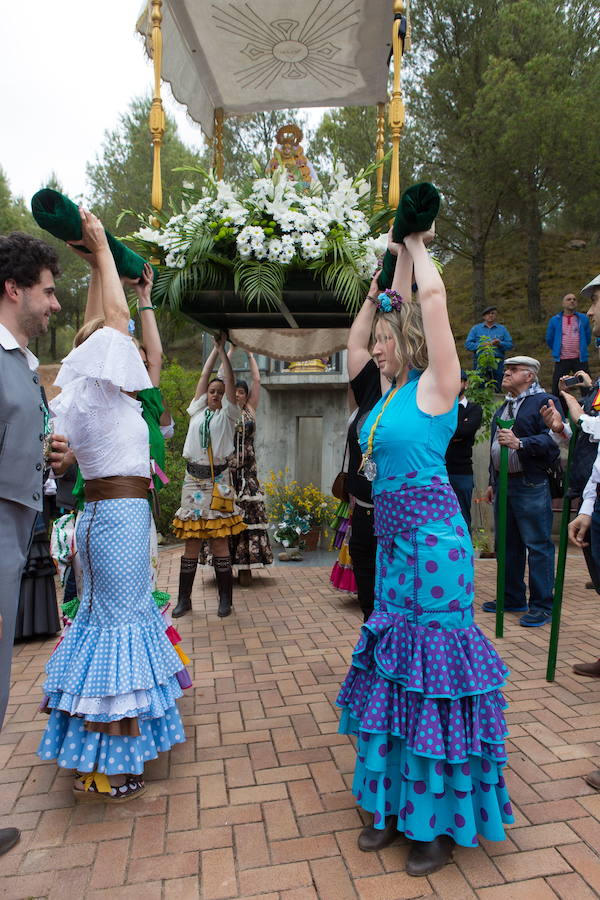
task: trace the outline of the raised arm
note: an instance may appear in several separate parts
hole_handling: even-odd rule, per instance
[[[460,365],[449,320],[446,302],[446,291],[441,277],[426,249],[425,240],[428,235],[423,232],[406,236],[405,244],[413,260],[415,278],[418,285],[418,301],[421,306],[424,332],[428,351],[428,365],[422,377],[418,390],[418,400],[420,408],[425,412],[434,415],[443,414],[451,409],[460,390]]]
[[[225,334],[221,332],[217,339],[215,337],[215,348],[221,361],[221,369],[223,373],[223,378],[225,385],[225,395],[231,404],[236,405],[236,401],[235,380],[231,362],[225,350],[225,344],[227,339]]]
[[[257,409],[260,397],[260,375],[259,368],[253,353],[247,352],[248,361],[251,379],[251,383],[248,401],[249,406],[255,411]]]
[[[195,393],[194,400],[197,399],[207,392],[208,385],[211,373],[213,372],[215,363],[218,355],[218,351],[216,346],[214,346],[211,351],[204,365]]]
[[[129,311],[124,291],[106,238],[106,234],[100,220],[86,209],[80,206],[80,211],[82,223],[82,242],[95,256],[98,266],[98,272],[102,301],[102,312],[104,316],[106,325],[122,332],[128,335]]]
[[[162,344],[151,299],[152,286],[154,273],[152,267],[146,263],[140,280],[132,285],[137,297],[137,308],[140,316],[142,332],[142,340],[146,353],[148,373],[154,387],[159,387],[162,365]]]
[[[92,319],[103,316],[103,312],[101,286],[98,262],[94,253],[87,253],[80,249],[81,242],[68,242],[68,244],[75,254],[85,261],[89,265],[91,270],[84,316],[84,325]]]
[[[347,366],[349,380],[353,380],[362,370],[371,358],[369,347],[376,309],[376,301],[379,291],[378,280],[379,270],[373,278],[363,305],[354,319],[348,336],[347,349]]]

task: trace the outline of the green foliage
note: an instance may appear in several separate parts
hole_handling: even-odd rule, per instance
[[[253,304],[258,308],[263,305],[270,309],[278,309],[283,289],[285,277],[285,270],[283,266],[274,262],[254,260],[243,260],[238,257],[235,261],[234,268],[234,287],[250,309]]]
[[[368,283],[361,274],[358,269],[355,257],[352,252],[352,246],[338,237],[329,236],[323,255],[308,266],[320,277],[324,290],[333,292],[335,296],[341,299],[346,309],[353,315],[357,314],[363,302]]]
[[[476,441],[478,443],[489,440],[489,430],[494,412],[498,405],[495,392],[495,381],[492,375],[497,367],[497,362],[492,344],[483,337],[480,342],[481,348],[478,352],[478,368],[468,371],[468,380],[467,395],[471,401],[480,405],[483,413],[482,420],[482,425]]]
[[[28,211],[22,198],[18,197],[13,197],[6,174],[2,168],[0,168],[0,234],[7,234],[13,231],[29,231],[33,222],[31,215]]]

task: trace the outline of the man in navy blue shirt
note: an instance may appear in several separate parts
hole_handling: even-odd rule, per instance
[[[494,415],[491,428],[491,449],[490,482],[487,498],[490,502],[494,496],[500,462],[501,446],[508,447],[508,492],[507,501],[505,611],[522,613],[520,624],[526,627],[538,627],[550,621],[552,612],[554,573],[554,545],[552,539],[552,511],[548,472],[559,456],[559,450],[540,411],[552,399],[556,407],[559,400],[543,390],[538,381],[540,362],[526,355],[506,359],[502,388],[506,393],[505,401]],[[524,577],[526,561],[529,569],[529,608],[527,604]],[[497,428],[498,418],[515,421],[511,428]],[[485,612],[496,612],[496,603],[488,600],[482,607]]]
[[[551,351],[555,363],[552,382],[552,393],[559,396],[559,379],[564,376],[582,371],[589,372],[588,361],[588,348],[591,338],[591,327],[587,316],[577,311],[577,297],[571,292],[567,292],[562,298],[562,311],[551,317],[548,323],[545,340]]]
[[[483,373],[490,379],[494,379],[497,393],[501,391],[505,352],[513,347],[512,337],[506,327],[496,322],[497,310],[496,306],[488,306],[483,312],[483,321],[470,329],[465,344],[466,348],[474,353],[474,368],[479,369],[479,357],[483,348],[492,347],[496,361],[496,367],[492,370],[487,370]]]

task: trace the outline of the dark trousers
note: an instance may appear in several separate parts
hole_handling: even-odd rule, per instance
[[[449,474],[449,481],[456,495],[464,518],[471,534],[471,506],[474,481],[472,474]]]
[[[0,639],[0,728],[1,728],[8,700],[15,625],[19,600],[21,579],[29,551],[34,523],[37,515],[35,510],[17,503],[0,498],[0,614],[3,622],[2,635]]]
[[[596,498],[594,509],[592,515],[590,531],[588,535],[589,547],[583,548],[590,575],[596,589],[600,594],[600,582],[598,579],[598,574],[600,567],[600,498]]]
[[[574,374],[578,371],[582,370],[589,373],[589,364],[578,359],[566,359],[555,362],[552,379],[552,394],[560,398],[563,408],[565,416],[568,411],[566,405],[560,397],[558,383],[560,378],[565,375]]]
[[[505,609],[520,608],[527,604],[524,576],[526,561],[529,569],[529,606],[532,611],[543,611],[548,613],[552,611],[554,578],[554,545],[551,537],[552,523],[551,497],[548,480],[538,483],[529,482],[524,476],[513,476],[508,478],[506,553]],[[497,501],[495,507],[497,526]]]
[[[377,543],[373,525],[373,509],[366,508],[356,504],[353,510],[351,524],[351,535],[349,543],[349,550],[352,560],[353,570],[357,585],[358,600],[366,622],[374,609],[374,597]]]

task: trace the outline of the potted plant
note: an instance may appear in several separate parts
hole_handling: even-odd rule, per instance
[[[284,547],[284,554],[280,554],[280,559],[287,560],[301,560],[300,550],[304,548],[304,537],[310,530],[309,518],[300,516],[291,504],[287,503],[284,506],[284,514],[281,520],[272,526],[274,539]]]
[[[279,523],[289,520],[292,513],[309,525],[304,532],[304,545],[307,550],[313,550],[317,548],[323,527],[328,525],[334,514],[337,502],[333,497],[324,494],[313,484],[301,485],[296,481],[287,481],[288,469],[272,472],[264,486],[270,517]]]

